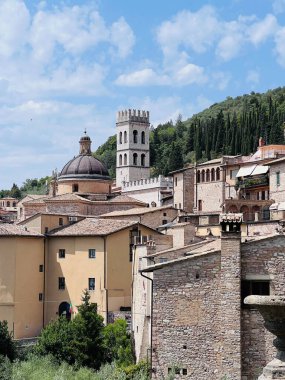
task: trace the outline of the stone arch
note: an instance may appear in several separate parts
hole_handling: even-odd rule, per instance
[[[210,169],[207,169],[206,172],[206,182],[209,182],[210,180]]]
[[[201,173],[201,182],[205,182],[205,170],[203,169]]]
[[[213,167],[211,170],[211,181],[215,181],[216,176],[215,175],[215,170]]]
[[[200,183],[201,179],[201,174],[199,169],[197,172],[196,178],[197,176],[197,183]]]
[[[142,154],[141,157],[141,166],[145,166],[145,154]]]
[[[142,131],[141,136],[141,144],[145,144],[145,133],[146,132]]]
[[[216,170],[216,180],[219,181],[220,179],[220,170],[219,166]]]
[[[127,131],[124,131],[124,143],[127,143]]]
[[[248,221],[250,219],[249,208],[247,205],[243,205],[242,207],[241,205],[240,211],[243,215],[243,219],[244,221]]]
[[[64,316],[65,316],[67,320],[70,320],[71,318],[71,314],[70,305],[67,301],[63,302],[59,305],[58,312],[59,317]]]
[[[233,213],[238,213],[238,209],[236,205],[230,205],[228,209],[228,212]]]
[[[122,156],[120,153],[119,158],[119,166],[122,166]]]
[[[127,155],[125,152],[124,157],[124,165],[127,165]]]

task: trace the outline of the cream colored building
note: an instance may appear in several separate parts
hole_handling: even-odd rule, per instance
[[[7,320],[9,329],[12,332],[15,339],[21,338],[34,337],[38,335],[43,327],[43,317],[44,269],[44,236],[38,233],[26,231],[24,227],[17,226],[12,224],[0,224],[0,320]]]

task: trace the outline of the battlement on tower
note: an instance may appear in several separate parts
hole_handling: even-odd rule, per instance
[[[116,118],[117,123],[126,122],[132,122],[149,123],[149,111],[130,109],[126,110],[120,111],[117,113],[117,120]]]

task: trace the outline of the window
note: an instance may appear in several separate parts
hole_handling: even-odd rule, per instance
[[[88,289],[92,291],[96,290],[95,289],[95,278],[89,278],[88,281]]]
[[[216,180],[219,181],[220,179],[220,168],[217,168],[216,171]]]
[[[58,289],[61,290],[65,290],[65,277],[59,277],[58,280]]]
[[[134,143],[138,143],[138,132],[139,131],[135,130],[133,132],[133,141]]]
[[[44,272],[44,265],[42,264],[40,265],[39,266],[39,272]]]
[[[134,153],[133,156],[133,165],[137,165],[137,160],[138,156],[137,153]]]
[[[59,226],[63,226],[63,218],[59,218]]]
[[[45,227],[45,233],[48,233],[48,227]]]
[[[246,297],[250,295],[270,295],[270,284],[269,280],[245,280],[241,281],[241,297],[242,305],[245,309],[249,307],[249,305],[245,305],[243,302]]]
[[[187,375],[187,370],[188,369],[184,368],[182,370],[182,375]]]
[[[236,174],[238,173],[238,169],[233,169],[235,170],[230,170],[230,179],[236,179]]]
[[[120,132],[119,135],[119,143],[122,144],[122,132]]]
[[[141,136],[141,144],[145,144],[145,133],[146,132],[142,131]]]
[[[39,293],[39,301],[43,301],[43,293]]]
[[[58,256],[60,258],[65,258],[65,249],[59,249]]]
[[[128,132],[124,131],[124,143],[127,143],[127,133]]]
[[[141,157],[141,166],[145,166],[145,154],[142,154]]]
[[[119,158],[119,166],[122,166],[122,156],[120,153]]]
[[[129,262],[132,262],[133,260],[133,245],[130,245],[129,258]]]
[[[164,211],[163,216],[167,216],[167,213],[165,212]]]
[[[280,171],[276,172],[276,186],[280,186],[280,172],[278,172]]]
[[[215,181],[215,170],[213,167],[211,170],[211,181]]]
[[[168,261],[168,259],[164,257],[160,257],[159,259],[159,263],[163,263]]]
[[[162,224],[164,225],[168,223],[167,220],[163,219],[165,220],[162,220]]]
[[[125,152],[124,157],[124,165],[127,165],[127,155]]]
[[[200,183],[201,179],[201,174],[199,169],[197,172],[197,183]]]
[[[179,203],[179,209],[181,209],[181,203]]]
[[[96,249],[89,249],[89,258],[92,259],[96,258]]]
[[[175,177],[175,185],[176,187],[178,182],[177,177]]]
[[[208,168],[206,171],[206,182],[209,182],[210,180],[210,171]]]
[[[72,192],[78,192],[78,184],[73,184],[72,187]]]
[[[205,170],[202,170],[201,175],[201,182],[205,182]]]

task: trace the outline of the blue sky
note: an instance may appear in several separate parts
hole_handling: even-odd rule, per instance
[[[94,150],[115,132],[115,117],[118,110],[130,108],[149,110],[152,125],[174,119],[181,113],[184,119],[229,96],[233,97],[254,91],[261,92],[284,85],[285,77],[285,0],[218,0],[214,1],[164,0],[100,0],[96,1],[84,0],[42,1],[0,0],[0,189],[12,187],[13,181],[20,186],[25,179],[49,175],[56,167],[59,171],[69,159],[78,154],[78,140],[86,128],[93,141]]]

